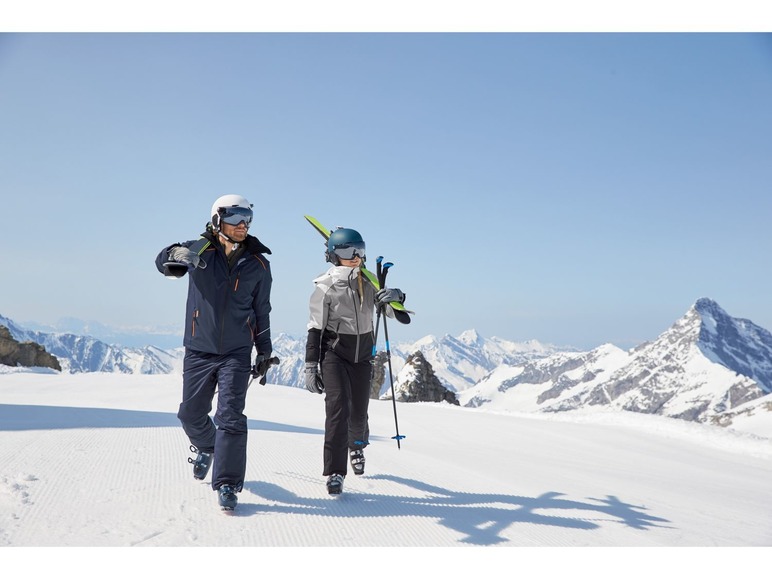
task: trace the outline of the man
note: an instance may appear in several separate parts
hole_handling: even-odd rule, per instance
[[[242,489],[246,469],[247,419],[243,413],[251,367],[251,348],[256,347],[255,373],[265,375],[272,352],[269,317],[272,279],[269,262],[264,255],[272,252],[256,238],[248,234],[253,215],[251,203],[240,195],[226,195],[217,199],[211,209],[211,219],[200,239],[174,244],[163,249],[156,258],[156,267],[166,276],[181,277],[187,273],[189,278],[184,339],[183,394],[178,416],[197,456],[192,460],[194,479],[203,480],[213,465],[211,482],[222,510],[233,510],[238,503],[237,495]],[[209,417],[216,392],[218,396],[214,421]]]

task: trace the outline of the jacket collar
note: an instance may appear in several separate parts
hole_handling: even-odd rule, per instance
[[[360,272],[359,268],[339,265],[340,266],[333,266],[328,270],[327,274],[332,278],[334,282],[341,281],[349,282],[348,281],[356,278]]]
[[[258,238],[248,234],[242,245],[245,249],[246,252],[255,253],[272,254],[271,250],[261,242],[260,242]],[[201,236],[214,243],[220,244],[219,236],[208,228]]]

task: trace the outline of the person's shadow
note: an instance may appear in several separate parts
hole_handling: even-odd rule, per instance
[[[49,430],[88,428],[133,428],[156,427],[180,427],[180,422],[175,413],[152,411],[127,410],[123,409],[73,407],[19,404],[0,404],[0,431]],[[248,419],[248,426],[250,430],[276,431],[317,435],[323,434],[323,430],[263,420]]]
[[[601,518],[641,530],[651,527],[666,526],[668,520],[646,513],[644,507],[628,504],[611,495],[599,499],[589,498],[585,501],[567,500],[561,492],[549,491],[535,497],[495,494],[468,493],[426,484],[416,480],[390,475],[373,475],[367,479],[389,481],[426,493],[425,497],[387,495],[367,492],[347,492],[336,499],[300,497],[275,484],[256,481],[245,483],[243,489],[275,504],[257,504],[241,503],[239,515],[247,516],[263,512],[274,512],[336,517],[427,517],[463,535],[459,542],[480,546],[497,544],[508,541],[500,533],[512,524],[525,523],[586,530],[598,529],[600,525],[594,521]]]

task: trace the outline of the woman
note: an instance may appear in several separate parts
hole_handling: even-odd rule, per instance
[[[383,307],[384,314],[394,317],[390,302],[404,302],[405,294],[397,288],[384,288],[377,292],[367,279],[363,279],[360,268],[365,259],[365,243],[360,234],[352,229],[340,228],[330,234],[325,259],[333,265],[327,272],[314,280],[315,288],[311,297],[305,363],[305,380],[307,390],[316,393],[325,393],[325,435],[323,457],[323,475],[328,476],[327,489],[330,494],[341,494],[349,460],[355,475],[364,474],[365,460],[363,450],[369,443],[368,411],[374,340],[373,315],[376,307]]]

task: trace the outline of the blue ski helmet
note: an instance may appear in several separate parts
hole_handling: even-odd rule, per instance
[[[340,264],[340,259],[352,259],[358,256],[364,261],[365,259],[365,243],[361,235],[356,230],[345,228],[339,228],[332,232],[328,240],[326,256],[328,261],[336,265]]]

